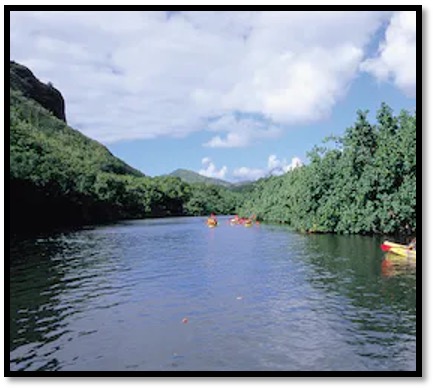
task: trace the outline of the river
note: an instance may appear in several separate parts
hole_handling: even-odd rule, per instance
[[[301,235],[284,226],[264,225],[250,227],[230,226],[222,216],[217,228],[206,228],[203,218],[175,218],[128,221],[23,240],[11,244],[10,269],[10,370],[111,371],[187,370],[288,371],[416,371],[416,266],[383,261],[383,254],[379,248],[380,238],[355,236]]]

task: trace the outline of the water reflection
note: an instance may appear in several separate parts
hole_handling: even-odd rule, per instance
[[[305,259],[313,268],[308,277],[313,286],[326,292],[328,298],[325,303],[327,309],[335,313],[345,326],[337,328],[346,335],[350,344],[354,346],[360,355],[367,358],[372,369],[386,369],[387,362],[400,361],[403,369],[415,369],[416,361],[407,361],[406,356],[411,353],[416,353],[415,337],[416,333],[416,269],[413,265],[402,262],[394,262],[389,258],[385,258],[379,249],[378,239],[366,237],[320,236],[309,236],[307,244],[307,255]]]
[[[10,258],[11,265],[10,270],[10,341],[11,361],[20,369],[27,369],[33,364],[39,348],[48,342],[62,336],[64,331],[59,324],[60,320],[68,315],[68,308],[59,307],[58,292],[61,287],[64,270],[51,260],[63,252],[64,248],[56,241],[47,246],[43,239],[38,240],[24,240],[16,243],[11,247]],[[20,352],[20,345],[26,345],[26,353]]]
[[[395,255],[394,254],[386,253],[383,258],[381,264],[381,270],[383,277],[389,278],[397,276],[405,276],[416,275],[416,261],[412,261],[406,258]]]
[[[91,285],[100,289],[102,283],[95,279],[104,277],[104,268],[96,269],[96,262],[104,263],[107,259],[101,250],[103,246],[85,231],[38,238],[34,240],[28,239],[16,242],[11,246],[10,259],[10,339],[11,363],[17,370],[56,370],[59,365],[58,359],[50,359],[51,355],[57,353],[60,347],[60,339],[67,341],[72,339],[72,331],[68,326],[72,316],[81,312],[93,295],[86,287]],[[70,294],[67,300],[62,294]]]
[[[365,237],[311,236],[300,235],[283,226],[262,225],[258,228],[231,227],[223,222],[218,228],[208,229],[200,218],[182,218],[173,220],[132,221],[25,241],[11,247],[11,369],[16,370],[304,370],[412,370],[415,364],[416,293],[414,269],[405,269],[398,273],[396,264],[384,263],[377,239]]]

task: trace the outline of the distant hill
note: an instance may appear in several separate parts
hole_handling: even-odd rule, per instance
[[[169,176],[178,177],[183,181],[190,184],[197,183],[201,183],[219,185],[225,187],[232,187],[232,183],[227,182],[219,179],[207,177],[199,174],[193,171],[184,169],[178,169],[169,174]]]
[[[241,182],[233,183],[230,188],[231,190],[236,192],[243,193],[251,192],[254,188],[257,182],[249,181],[245,181]]]
[[[178,169],[168,175],[168,176],[177,177],[183,181],[190,184],[200,183],[217,185],[224,187],[233,191],[242,193],[249,192],[253,189],[256,182],[252,181],[243,181],[235,183],[231,183],[220,179],[212,178],[201,175],[193,171],[184,169]]]

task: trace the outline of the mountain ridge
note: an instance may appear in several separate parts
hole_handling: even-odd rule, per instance
[[[168,174],[167,176],[178,177],[183,181],[189,184],[198,183],[202,183],[218,185],[225,187],[232,187],[233,184],[224,180],[208,177],[195,172],[191,170],[185,169],[180,168]]]

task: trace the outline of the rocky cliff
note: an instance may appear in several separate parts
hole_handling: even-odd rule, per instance
[[[45,108],[54,114],[58,118],[66,122],[65,109],[65,105],[64,100],[60,92],[50,84],[45,84],[38,80],[28,68],[11,60],[10,63],[10,83],[11,88],[21,91],[25,97],[35,100]]]

